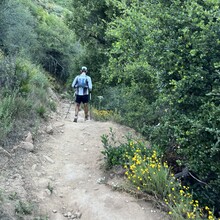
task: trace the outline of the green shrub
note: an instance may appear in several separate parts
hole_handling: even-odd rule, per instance
[[[19,87],[21,92],[26,94],[30,93],[36,88],[44,90],[48,88],[49,84],[49,82],[48,77],[47,77],[45,72],[38,66],[32,63],[30,60],[18,57],[16,64],[16,75],[19,80],[20,84]]]
[[[129,163],[129,161],[128,156],[132,156],[135,154],[136,148],[138,145],[142,154],[147,154],[148,151],[149,153],[149,148],[142,142],[133,140],[130,135],[127,135],[126,138],[126,143],[124,144],[119,144],[119,146],[117,146],[117,144],[115,140],[115,134],[111,128],[110,130],[110,134],[108,135],[102,135],[102,137],[101,137],[104,148],[104,151],[103,149],[102,153],[105,157],[106,166],[107,168],[111,168],[116,165],[124,165],[128,163]],[[133,146],[134,144],[134,148]]]
[[[172,172],[172,167],[169,168],[167,162],[163,160],[163,156],[157,147],[146,148],[146,145],[141,141],[134,140],[130,137],[125,143],[118,144],[115,140],[114,134],[111,129],[110,136],[106,135],[102,135],[102,142],[105,149],[102,153],[106,156],[105,160],[107,164],[106,168],[111,168],[116,165],[120,165],[126,169],[125,175],[138,192],[142,194],[149,193],[157,198],[158,203],[161,201],[166,206],[169,211],[169,215],[175,220],[192,219],[200,220],[205,219],[209,219],[214,220],[215,218],[212,210],[208,206],[204,206],[199,201],[195,199],[194,195],[189,187],[184,185],[178,180],[177,180]]]
[[[38,73],[37,73],[32,76],[31,76],[30,80],[29,84],[30,82],[31,87],[35,87],[39,88],[44,89],[48,88],[49,84],[48,78],[46,77],[45,73],[39,71]]]
[[[41,105],[36,107],[36,111],[41,118],[46,118],[46,110],[45,106]]]
[[[19,198],[17,192],[12,192],[14,193],[10,193],[8,197],[10,200],[17,200]]]
[[[113,113],[115,112],[108,110],[102,110],[92,109],[92,115],[93,119],[97,120],[98,121],[106,121],[114,119],[114,115],[117,115]]]
[[[0,141],[4,140],[8,133],[12,130],[14,122],[14,115],[16,111],[15,98],[15,94],[11,95],[7,95],[6,97],[2,97],[1,101],[0,110]]]
[[[33,207],[30,203],[24,202],[20,200],[19,200],[16,205],[15,209],[15,213],[18,215],[28,215],[32,214],[33,208]]]

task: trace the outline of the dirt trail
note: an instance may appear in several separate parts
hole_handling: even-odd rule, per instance
[[[80,112],[78,123],[71,122],[75,113],[73,107],[65,120],[64,117],[69,105],[68,103],[60,103],[60,117],[57,117],[51,122],[54,132],[41,143],[35,155],[29,156],[24,165],[26,166],[25,175],[31,191],[31,196],[36,198],[36,202],[40,204],[40,213],[44,216],[48,215],[50,220],[62,220],[78,218],[85,220],[162,220],[166,219],[162,213],[153,207],[151,203],[141,201],[126,193],[115,191],[110,187],[101,183],[105,174],[99,167],[103,162],[101,135],[109,133],[109,127],[113,128],[119,138],[130,131],[128,128],[111,122],[98,122],[91,120],[84,122],[83,117],[83,111]],[[111,179],[110,183],[114,184],[115,179]]]

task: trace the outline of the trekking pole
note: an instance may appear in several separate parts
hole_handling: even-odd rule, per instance
[[[66,119],[66,118],[69,113],[72,103],[71,101],[68,109],[68,110],[64,119]]]
[[[91,101],[90,103],[92,96],[91,95],[91,91],[90,93],[89,100],[89,111],[90,121],[92,119],[91,112]]]
[[[69,114],[72,103],[72,102],[71,100],[68,110],[64,119],[66,119],[67,115]],[[75,98],[75,94],[74,92],[74,96]]]

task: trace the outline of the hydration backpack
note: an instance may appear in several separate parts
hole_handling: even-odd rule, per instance
[[[77,87],[85,88],[88,87],[88,83],[87,78],[86,76],[79,76],[77,80]]]

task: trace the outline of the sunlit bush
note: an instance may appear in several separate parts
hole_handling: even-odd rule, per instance
[[[215,218],[212,210],[207,206],[202,207],[198,200],[194,200],[194,195],[192,191],[189,187],[184,185],[178,180],[177,180],[172,172],[172,167],[168,167],[167,161],[163,161],[163,156],[158,147],[147,147],[146,143],[140,140],[136,140],[128,136],[125,143],[116,143],[113,131],[111,130],[109,135],[102,135],[102,141],[104,148],[102,152],[105,156],[106,168],[111,168],[117,165],[123,166],[125,170],[125,175],[130,182],[136,189],[139,193],[148,193],[160,199],[167,206],[168,214],[172,216],[172,219],[178,220],[189,219],[194,219],[198,220],[207,219],[214,220]]]

